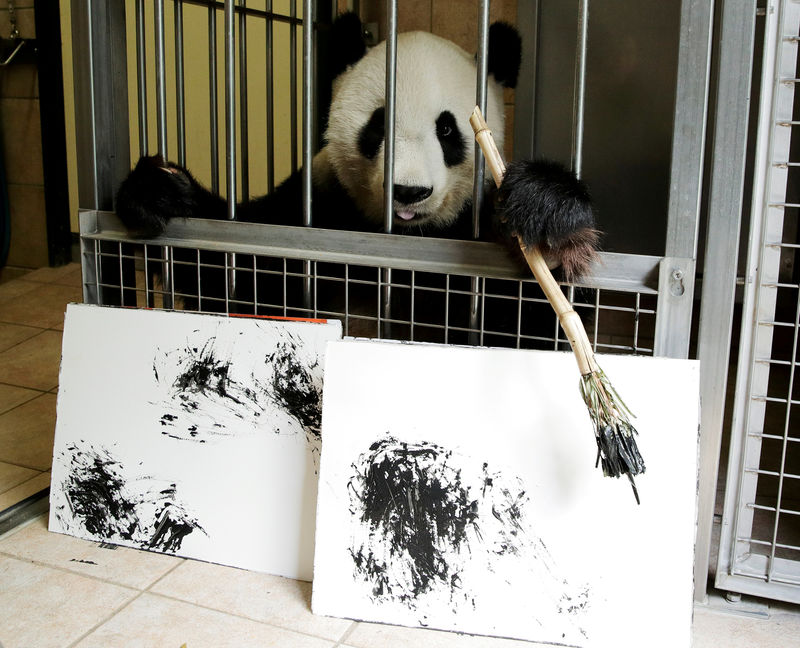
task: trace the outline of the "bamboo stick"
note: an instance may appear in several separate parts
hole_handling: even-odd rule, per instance
[[[634,478],[645,471],[645,465],[635,441],[636,430],[629,420],[633,415],[619,396],[598,364],[581,319],[559,287],[550,270],[538,246],[525,246],[518,236],[519,245],[526,261],[554,310],[570,344],[577,361],[581,376],[580,389],[594,428],[597,450],[597,464],[601,462],[604,474],[611,477],[627,476],[638,504],[640,500]],[[477,106],[470,117],[470,122],[496,184],[499,188],[505,174],[505,166],[489,129]]]

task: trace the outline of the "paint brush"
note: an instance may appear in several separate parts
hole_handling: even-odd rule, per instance
[[[592,347],[580,318],[556,282],[538,246],[528,246],[517,236],[522,252],[530,268],[554,310],[576,358],[580,372],[580,391],[589,413],[593,425],[598,452],[596,465],[601,463],[604,474],[611,477],[627,476],[638,504],[640,500],[634,478],[645,471],[645,465],[637,446],[635,438],[638,433],[630,420],[633,416],[597,363]],[[479,108],[476,106],[469,120],[498,189],[501,185],[505,172],[505,165]]]

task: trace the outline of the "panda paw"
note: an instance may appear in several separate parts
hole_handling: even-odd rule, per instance
[[[181,167],[165,161],[161,156],[143,156],[120,186],[116,198],[116,213],[126,227],[136,236],[147,238],[153,238],[162,234],[168,221],[174,218],[185,218],[194,214],[196,206],[196,183],[188,172]]]
[[[556,260],[561,266],[568,281],[587,273],[596,255],[599,233],[596,229],[588,189],[573,174],[557,164],[545,161],[517,161],[508,165],[497,195],[497,209],[500,220],[526,247],[538,246],[546,257]]]

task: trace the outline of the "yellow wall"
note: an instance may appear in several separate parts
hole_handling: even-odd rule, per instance
[[[187,166],[198,180],[211,186],[208,28],[208,8],[184,2],[184,57]],[[258,16],[247,19],[248,111],[249,180],[251,197],[267,192],[266,53],[266,21]],[[399,30],[424,29],[451,39],[469,51],[474,51],[477,32],[477,4],[472,0],[410,0],[399,4]],[[273,26],[275,178],[276,185],[291,173],[290,94],[290,29],[286,23],[275,22]],[[70,0],[62,0],[62,28],[67,137],[72,231],[78,231],[73,77],[70,17]],[[127,41],[130,144],[132,163],[140,156],[136,72],[135,0],[125,0],[127,20]],[[165,24],[167,91],[168,157],[175,162],[177,157],[175,90],[174,4],[169,0],[165,4]],[[157,150],[153,2],[145,2],[148,123],[148,154]],[[224,17],[222,11],[217,11],[217,58],[220,191],[225,192],[224,97]],[[302,26],[297,26],[297,125],[298,159],[301,159],[302,95]],[[500,19],[515,22],[516,0],[498,0],[492,4],[492,20]],[[361,2],[363,20],[383,23],[383,3]],[[506,90],[507,131],[512,131],[514,91]],[[273,0],[273,11],[289,16],[290,0]],[[266,0],[248,0],[248,8],[266,10]],[[240,118],[237,45],[236,50],[237,124]],[[350,0],[337,0],[339,12],[353,7]],[[298,17],[302,17],[302,2],[297,0]],[[511,138],[507,138],[506,155],[510,156]],[[237,125],[237,152],[242,150]],[[240,178],[237,198],[242,199]]]
[[[208,9],[184,2],[184,60],[187,166],[199,181],[210,187],[211,172],[209,81]],[[250,196],[261,195],[267,192],[266,41],[266,21],[254,15],[247,18],[247,99]],[[135,0],[125,0],[127,21],[128,99],[131,164],[143,153],[153,154],[157,151],[153,3],[145,2],[145,9],[148,121],[148,151],[139,151],[139,137],[136,60]],[[276,186],[291,173],[290,92],[290,26],[276,21],[273,25],[274,143],[274,177]],[[61,7],[66,129],[70,195],[71,230],[78,232],[77,174],[70,0],[62,0]],[[165,18],[168,156],[173,162],[177,159],[176,95],[173,2],[165,1]],[[217,58],[220,191],[225,194],[224,13],[217,10]],[[298,159],[301,159],[302,51],[302,26],[297,26],[297,133]],[[238,50],[236,45],[237,151],[241,153]],[[273,0],[273,11],[289,16],[289,0]],[[250,0],[247,7],[265,10],[266,1]],[[302,18],[302,3],[297,2],[297,16]],[[241,199],[241,173],[237,190]],[[238,18],[236,31],[238,43]]]

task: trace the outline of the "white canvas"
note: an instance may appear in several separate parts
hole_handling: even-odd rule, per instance
[[[76,305],[69,305],[65,319],[51,487],[50,530],[89,539],[137,547],[311,581],[319,446],[320,402],[326,342],[342,337],[340,322],[311,323]]]
[[[568,353],[483,349],[344,340],[328,345],[323,412],[323,448],[319,485],[313,611],[324,615],[522,639],[568,646],[630,648],[645,646],[679,648],[690,646],[698,420],[698,366],[697,362],[622,356],[599,356],[600,364],[633,413],[647,472],[636,479],[642,505],[637,505],[627,480],[604,477],[595,465],[596,445],[586,408],[580,397],[575,359]]]

